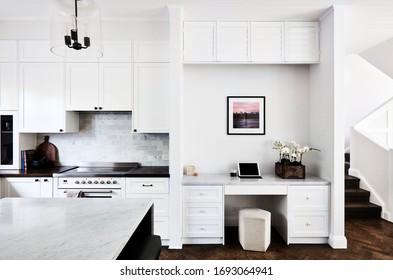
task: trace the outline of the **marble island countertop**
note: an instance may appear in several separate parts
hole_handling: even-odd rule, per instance
[[[39,198],[5,198],[0,200],[0,260],[16,260],[20,259],[35,260],[105,260],[116,259],[127,242],[141,221],[152,205],[152,201],[148,199],[78,199],[56,198],[43,199]]]
[[[232,177],[228,174],[224,173],[202,173],[197,176],[183,176],[182,185],[202,185],[200,186],[207,185],[261,185],[328,185],[329,181],[319,177],[311,174],[306,174],[306,179],[283,179],[279,177],[274,174],[262,174],[262,179],[241,179],[238,177]]]

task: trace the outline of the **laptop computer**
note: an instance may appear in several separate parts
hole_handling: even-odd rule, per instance
[[[239,178],[254,178],[261,179],[262,177],[260,174],[259,164],[257,163],[240,163],[239,161],[238,166],[238,174]]]

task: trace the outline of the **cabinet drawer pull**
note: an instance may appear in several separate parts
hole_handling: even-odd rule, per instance
[[[203,226],[202,228],[201,226],[200,231],[205,231],[206,230]]]
[[[199,196],[205,196],[205,193],[201,193],[203,192],[199,193]]]
[[[306,196],[306,200],[310,200],[311,198],[308,196]]]
[[[143,187],[152,187],[155,185],[151,184],[142,184]]]
[[[306,225],[307,226],[309,226],[307,227],[311,226],[311,224],[307,222]]]
[[[202,214],[203,214],[207,213],[203,210],[200,210],[201,215]]]

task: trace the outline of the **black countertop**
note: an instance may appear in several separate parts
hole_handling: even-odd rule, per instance
[[[11,169],[4,170],[0,170],[0,177],[52,177],[56,173],[61,173],[78,167],[76,166],[54,166],[56,167],[38,168],[33,168],[26,170],[9,170]],[[115,176],[112,175],[111,177],[170,177],[169,172],[169,166],[140,166],[131,170],[123,175]]]

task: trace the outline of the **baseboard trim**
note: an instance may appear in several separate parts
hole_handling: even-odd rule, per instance
[[[330,235],[328,239],[328,244],[334,249],[347,249],[347,240],[345,236],[336,236]]]

